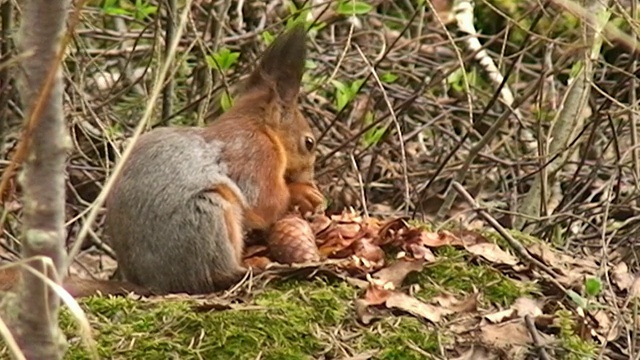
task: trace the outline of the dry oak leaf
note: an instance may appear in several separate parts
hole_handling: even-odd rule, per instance
[[[399,288],[408,274],[414,272],[420,272],[423,268],[426,261],[420,260],[412,261],[404,260],[400,260],[391,265],[376,272],[373,277],[378,279],[385,283],[391,283],[394,289]]]
[[[484,315],[484,318],[489,321],[489,322],[494,324],[501,323],[508,319],[512,319],[516,313],[516,311],[513,307],[508,309],[489,314]]]
[[[491,354],[488,349],[481,346],[471,346],[468,350],[463,353],[458,357],[450,358],[452,360],[497,360],[501,358],[496,354]]]
[[[440,322],[444,316],[450,313],[447,309],[437,307],[423,302],[417,299],[416,298],[400,292],[393,292],[388,298],[385,303],[386,306],[391,309],[393,308],[401,310],[417,317],[421,317],[434,323]]]
[[[599,267],[595,261],[591,259],[582,258],[563,254],[553,249],[546,244],[540,243],[535,243],[530,246],[527,249],[531,254],[536,256],[549,266],[564,273],[570,271],[582,275],[582,274],[593,275]]]
[[[432,251],[428,248],[420,244],[411,243],[404,247],[408,253],[409,252],[415,259],[420,259],[424,260],[428,262],[433,262],[436,260],[435,256]]]
[[[326,231],[331,227],[332,223],[331,219],[327,216],[323,214],[319,215],[313,215],[309,217],[309,222],[312,229],[317,238],[321,237],[321,234]]]
[[[629,273],[628,265],[624,262],[620,262],[619,264],[615,265],[611,271],[612,272],[611,276],[613,281],[619,289],[623,291],[628,289],[632,286],[634,279],[633,275]]]
[[[630,288],[628,296],[632,299],[640,298],[640,277],[636,277],[633,282],[633,283]]]
[[[478,302],[480,293],[476,292],[475,293],[462,299],[458,299],[452,294],[447,293],[439,295],[433,298],[433,301],[438,303],[441,307],[448,310],[447,314],[458,313],[465,313],[472,312],[477,310]]]
[[[519,262],[518,258],[501,249],[497,244],[491,243],[480,243],[464,247],[466,250],[475,255],[480,256],[493,263],[503,264],[510,265],[515,265]]]
[[[354,304],[357,317],[363,324],[368,325],[377,316],[372,311],[371,307],[384,304],[391,294],[391,291],[381,286],[374,283],[370,283],[365,292],[363,298],[355,300]]]
[[[458,229],[453,231],[443,230],[440,232],[442,236],[448,238],[449,245],[456,246],[454,245],[466,246],[483,243],[487,243],[489,242],[485,236],[480,233],[476,231],[472,231],[465,229]]]
[[[532,343],[531,336],[525,325],[524,319],[518,317],[518,319],[498,324],[488,324],[481,326],[481,336],[483,343],[501,348],[518,345],[521,346],[526,346]]]
[[[525,297],[519,297],[509,309],[490,314],[484,316],[484,318],[492,323],[497,324],[516,317],[523,317],[528,315],[534,318],[544,315],[537,300]]]
[[[591,329],[591,335],[599,338],[602,343],[609,342],[616,340],[619,337],[622,324],[617,321],[612,322],[609,314],[604,311],[600,310],[591,315],[597,324],[597,328]]]
[[[533,319],[544,314],[541,308],[541,305],[537,300],[526,297],[521,297],[516,300],[512,306],[518,316],[523,317],[527,315],[531,316]]]
[[[387,287],[388,283],[381,285],[382,281],[378,279],[372,279],[370,285],[367,289],[362,299],[357,299],[355,303],[357,316],[364,324],[368,324],[374,317],[370,307],[383,304],[389,309],[397,309],[418,317],[426,319],[435,323],[440,321],[444,315],[449,314],[448,310],[430,305],[404,293],[392,290]]]
[[[368,272],[382,268],[385,263],[385,255],[383,250],[379,246],[372,244],[368,239],[360,239],[351,244],[350,249],[354,255],[355,265],[361,270]],[[359,266],[361,264],[365,267]]]
[[[366,238],[370,240],[377,237],[378,231],[377,220],[371,218],[365,219],[358,215],[352,211],[345,211],[339,215],[333,215],[330,219],[330,224],[326,225],[322,219],[318,218],[318,223],[321,223],[322,230],[316,233],[317,235],[316,242],[319,248],[319,252],[324,256],[329,257],[344,258],[353,255],[353,249],[348,249],[355,241]]]
[[[534,243],[526,249],[534,256],[542,260],[546,265],[557,273],[556,280],[565,286],[571,288],[583,286],[585,276],[594,276],[599,268],[596,262],[591,259],[574,256],[565,255],[553,249],[546,244],[540,243]]]

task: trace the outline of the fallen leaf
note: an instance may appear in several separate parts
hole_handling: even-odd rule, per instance
[[[355,255],[359,257],[367,260],[374,263],[378,263],[380,262],[384,263],[384,259],[385,255],[383,250],[379,246],[372,244],[370,240],[364,239],[359,239],[353,243],[350,247]]]
[[[386,302],[392,294],[392,291],[376,285],[372,284],[367,289],[364,296],[362,300],[364,300],[368,306],[373,305],[380,305]]]
[[[314,233],[317,237],[332,226],[332,222],[330,218],[325,215],[313,215],[310,219],[310,226]]]
[[[487,324],[481,327],[481,336],[483,343],[502,348],[516,345],[525,346],[532,343],[531,337],[526,327],[523,319],[520,318],[516,320],[498,324]]]
[[[421,260],[414,261],[400,260],[391,265],[376,272],[373,277],[377,278],[385,282],[389,282],[393,284],[394,288],[399,288],[408,274],[413,272],[417,272],[422,270],[425,262]]]
[[[612,273],[611,277],[613,281],[617,286],[621,290],[628,290],[632,285],[634,280],[633,275],[629,273],[628,265],[624,262],[620,262],[619,264],[615,265],[611,271]]]
[[[473,346],[463,353],[459,357],[451,358],[451,360],[492,360],[499,359],[498,355],[491,354],[488,350],[481,346]]]
[[[450,245],[462,246],[466,246],[483,243],[489,243],[486,237],[480,233],[476,231],[472,231],[464,229],[457,229],[459,230],[452,231],[444,230],[440,232],[440,235],[446,238],[449,238]]]
[[[531,316],[531,317],[535,318],[543,314],[542,309],[541,311],[540,304],[535,300],[530,298],[524,297],[520,297],[513,303],[512,307],[516,312],[518,316],[523,317],[527,315]]]
[[[395,308],[404,311],[417,317],[421,317],[434,323],[441,321],[443,315],[442,313],[442,309],[428,304],[406,294],[398,292],[393,292],[390,297],[386,301],[386,306],[389,308]]]
[[[606,342],[610,342],[616,340],[620,334],[620,330],[619,326],[614,325],[609,315],[604,311],[600,310],[593,313],[593,318],[597,324],[597,328],[592,329],[591,332],[592,335],[598,337],[601,341]]]
[[[494,324],[501,323],[508,319],[511,319],[516,312],[516,310],[512,308],[504,310],[494,313],[485,315],[484,318],[488,320],[489,322],[494,323]]]
[[[518,258],[510,254],[503,250],[497,245],[493,243],[481,243],[464,247],[468,251],[475,255],[480,256],[491,262],[496,263],[510,265],[515,265],[519,262]]]
[[[365,300],[361,299],[356,299],[354,302],[354,306],[357,318],[365,325],[369,324],[377,317],[371,310],[370,305]]]
[[[462,313],[469,312],[477,310],[478,301],[479,293],[475,293],[465,298],[461,299],[456,298],[454,295],[447,293],[436,296],[433,299],[433,301],[438,303],[441,307],[447,310],[447,314],[458,313]]]
[[[407,244],[406,250],[416,259],[421,259],[425,260],[429,262],[433,262],[436,260],[434,255],[432,251],[424,246],[425,245],[415,243]]]
[[[640,298],[640,277],[636,277],[633,282],[633,283],[630,288],[629,293],[629,298],[633,299],[638,298]]]

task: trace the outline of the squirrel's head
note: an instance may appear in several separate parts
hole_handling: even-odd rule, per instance
[[[298,100],[305,63],[306,55],[305,26],[299,24],[277,38],[273,42],[265,51],[257,67],[250,76],[246,84],[247,89],[252,89],[267,93],[268,110],[261,121],[267,128],[274,132],[284,147],[287,165],[286,170],[286,177],[291,181],[313,181],[313,170],[316,154],[316,141],[308,122],[299,109]]]

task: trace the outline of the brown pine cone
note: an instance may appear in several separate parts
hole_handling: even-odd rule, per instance
[[[315,236],[308,222],[297,216],[293,215],[289,215],[275,223],[269,235],[268,242],[270,257],[275,261],[285,264],[300,263],[316,261],[320,259],[319,252],[315,240]]]

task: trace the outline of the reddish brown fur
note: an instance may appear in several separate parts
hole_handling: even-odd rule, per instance
[[[225,210],[225,222],[230,234],[229,241],[235,249],[235,253],[238,262],[242,262],[243,243],[244,245],[243,234],[243,230],[236,224],[234,212],[230,209]],[[242,201],[236,196],[235,192],[228,187],[222,184],[218,184],[211,190],[222,197],[225,200],[233,207],[237,206],[242,207]]]

